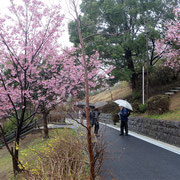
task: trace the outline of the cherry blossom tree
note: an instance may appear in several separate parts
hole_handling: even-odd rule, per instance
[[[101,79],[101,83],[112,68],[111,68],[103,72],[101,69],[101,64],[98,58],[98,53],[96,52],[91,57],[85,56],[81,52],[76,55],[79,50],[74,48],[62,50],[58,43],[58,39],[61,38],[63,14],[61,16],[61,9],[57,6],[49,7],[40,1],[38,0],[22,0],[21,4],[17,4],[16,0],[11,0],[11,5],[9,8],[9,14],[0,19],[0,64],[1,68],[0,73],[0,118],[14,116],[16,120],[16,135],[14,148],[10,148],[8,144],[5,142],[7,148],[12,157],[14,172],[16,175],[23,167],[19,160],[19,147],[21,131],[26,126],[32,121],[39,108],[46,113],[57,103],[64,102],[68,94],[72,94],[75,96],[79,90],[83,90],[85,88],[84,83],[88,81],[88,86],[93,88],[98,85],[97,80]],[[33,111],[27,116],[29,106],[33,107]],[[84,67],[84,59],[87,63],[85,69]],[[82,78],[86,73],[87,79]],[[45,118],[45,126],[47,126],[47,121]],[[2,133],[4,129],[0,126]]]
[[[13,161],[14,173],[16,174],[22,168],[19,159],[19,148],[20,136],[23,126],[27,120],[32,121],[33,118],[38,109],[40,100],[44,100],[47,95],[42,96],[42,92],[38,91],[36,92],[36,96],[40,96],[38,100],[34,97],[35,94],[34,87],[47,85],[50,79],[45,79],[41,81],[41,76],[42,70],[48,69],[48,63],[43,63],[44,60],[51,58],[51,64],[53,65],[57,56],[55,55],[59,48],[60,48],[57,41],[61,36],[62,23],[63,17],[60,12],[60,7],[49,7],[38,0],[22,0],[21,4],[17,4],[17,1],[11,0],[11,4],[8,15],[0,18],[0,61],[1,65],[0,78],[0,118],[11,116],[14,116],[16,120],[16,135],[14,148],[10,149],[7,144],[8,150],[12,157]],[[27,118],[26,115],[28,108],[28,104],[33,105],[34,110]]]
[[[77,2],[76,0],[72,0],[70,2],[70,6],[71,10],[69,9],[71,14],[71,16],[72,14],[76,23],[78,33],[78,37],[80,42],[80,47],[79,45],[81,56],[81,63],[83,67],[84,72],[83,76],[85,87],[85,92],[86,108],[86,112],[87,130],[87,140],[89,157],[90,173],[90,180],[94,180],[96,175],[95,174],[95,159],[93,149],[92,138],[91,134],[90,115],[89,98],[89,94],[90,86],[93,85],[90,80],[92,77],[93,79],[92,75],[89,74],[89,64],[91,64],[91,62],[87,57],[85,49],[85,41],[84,41],[86,37],[83,38],[82,33],[81,21],[80,16],[78,12],[77,6]],[[73,13],[75,14],[74,16],[73,14]],[[110,70],[111,72],[111,69]],[[97,72],[96,73],[97,75]]]
[[[40,105],[40,109],[43,115],[44,133],[44,137],[47,138],[48,136],[47,120],[47,116],[52,109],[58,104],[65,102],[69,95],[70,94],[76,97],[80,91],[81,92],[85,90],[84,73],[84,68],[82,62],[82,55],[83,54],[79,53],[79,48],[70,47],[72,48],[67,48],[62,51],[61,55],[57,56],[54,65],[52,65],[50,56],[48,60],[43,61],[43,64],[47,63],[47,68],[42,70],[39,78],[35,88],[33,86],[35,93],[34,97],[38,100]],[[100,62],[99,57],[98,51],[94,53],[94,54],[90,56],[86,56],[86,60],[88,61],[88,83],[90,88],[93,89],[99,86],[105,86],[106,82],[105,81],[109,78],[113,78],[109,74],[112,70],[113,67],[110,67],[107,69],[102,68],[101,60]],[[43,95],[46,94],[46,96]]]
[[[173,20],[166,22],[165,26],[167,30],[164,38],[160,40],[156,41],[156,49],[157,53],[166,59],[166,61],[164,65],[179,71],[180,67],[180,53],[179,49],[180,45],[180,10],[179,8],[175,8],[174,11],[175,16],[175,20]]]

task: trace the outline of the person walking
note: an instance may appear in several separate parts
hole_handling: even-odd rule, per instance
[[[100,113],[97,108],[93,107],[93,108],[90,114],[91,127],[94,127],[94,133],[97,137],[98,136],[99,124],[99,117]]]
[[[124,135],[124,128],[125,130],[126,135],[128,135],[128,116],[130,115],[130,111],[126,108],[122,106],[119,106],[120,110],[119,115],[119,117],[121,121],[120,130],[120,135],[119,133],[120,136]]]
[[[96,136],[98,136],[99,124],[99,117],[100,113],[97,108],[95,108],[94,113],[94,119],[95,125],[94,132]]]

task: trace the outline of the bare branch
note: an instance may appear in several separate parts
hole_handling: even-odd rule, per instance
[[[87,131],[89,131],[88,127],[86,126],[85,125],[74,118],[73,117],[70,113],[67,113],[73,120],[85,128],[86,128]]]

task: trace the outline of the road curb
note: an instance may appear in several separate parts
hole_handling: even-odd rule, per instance
[[[163,141],[156,140],[146,136],[130,131],[129,130],[129,134],[132,136],[147,142],[162,148],[174,153],[175,153],[179,155],[180,155],[180,148],[169,144],[167,143],[161,142]],[[108,124],[100,122],[100,124],[104,125],[119,131],[121,129],[117,127],[116,127],[113,125]]]

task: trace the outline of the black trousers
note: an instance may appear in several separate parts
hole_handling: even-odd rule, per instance
[[[99,122],[96,122],[95,124],[94,133],[97,134],[98,134],[99,126]]]
[[[125,128],[125,133],[128,134],[128,121],[121,121],[121,127],[120,125],[121,130],[121,134],[124,134],[124,130]]]

